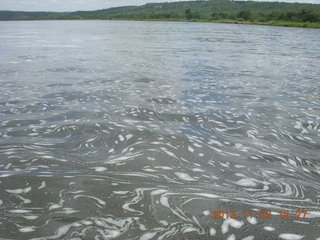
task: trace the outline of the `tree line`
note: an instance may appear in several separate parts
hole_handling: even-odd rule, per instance
[[[264,23],[273,25],[277,25],[313,27],[320,27],[320,4],[304,4],[292,3],[270,2],[255,2],[220,0],[211,0],[207,1],[195,1],[164,3],[151,3],[140,6],[135,6],[121,7],[92,11],[67,12],[63,13],[47,12],[24,12],[0,11],[0,20],[68,20],[95,19],[104,20],[121,19],[144,20],[164,20],[187,21],[206,21],[223,22],[228,21],[252,23]]]

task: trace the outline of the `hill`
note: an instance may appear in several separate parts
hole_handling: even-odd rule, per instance
[[[87,11],[65,12],[61,13],[53,12],[29,12],[7,11],[0,11],[0,20],[55,20],[92,19],[107,20],[118,19],[141,20],[155,20],[198,21],[228,22],[241,23],[247,23],[290,26],[311,27],[320,27],[320,4],[285,3],[281,2],[263,2],[241,1],[217,0],[210,0],[208,1],[174,2],[170,3],[151,3],[140,6],[133,6],[119,7],[93,11]]]

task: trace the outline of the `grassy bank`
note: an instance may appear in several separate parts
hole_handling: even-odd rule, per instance
[[[320,23],[304,22],[297,22],[279,21],[270,21],[266,22],[250,21],[239,21],[224,19],[226,20],[220,20],[210,21],[216,23],[221,23],[240,24],[245,24],[258,25],[277,26],[290,27],[309,28],[320,28]]]
[[[232,20],[228,19],[212,20],[199,19],[195,20],[180,19],[174,18],[158,18],[160,19],[154,18],[149,18],[151,19],[145,18],[117,18],[115,19],[103,19],[106,20],[113,20],[144,21],[162,21],[167,22],[165,21],[178,22],[200,22],[215,23],[236,24],[256,25],[275,26],[288,27],[309,28],[320,28],[320,23],[304,22],[299,22],[277,21],[272,21],[264,22],[252,21]],[[78,18],[76,19],[68,19],[71,20],[89,20],[87,19]],[[92,20],[102,20],[97,18],[98,19],[89,19]]]

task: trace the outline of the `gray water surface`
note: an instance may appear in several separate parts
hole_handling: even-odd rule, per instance
[[[7,239],[225,239],[320,239],[320,30],[276,27],[201,23],[112,21],[32,21],[26,22],[0,22],[0,238]],[[214,211],[232,211],[236,211],[238,219],[212,219]],[[296,219],[297,211],[309,211],[303,219]],[[260,211],[271,211],[270,219],[261,218]],[[279,211],[289,211],[289,219],[282,219]],[[253,218],[243,216],[244,211],[252,211]]]

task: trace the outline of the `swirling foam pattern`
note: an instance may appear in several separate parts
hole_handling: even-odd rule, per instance
[[[210,239],[319,239],[320,235],[320,127],[320,69],[318,65],[320,57],[320,30],[198,23],[102,21],[38,22],[2,22],[0,30],[0,49],[2,57],[0,64],[0,157],[0,238],[5,239]],[[253,211],[255,218],[211,219],[213,210],[236,211],[240,214],[244,211]],[[306,219],[280,219],[277,212],[308,210]],[[260,210],[272,210],[272,219],[257,218]]]

